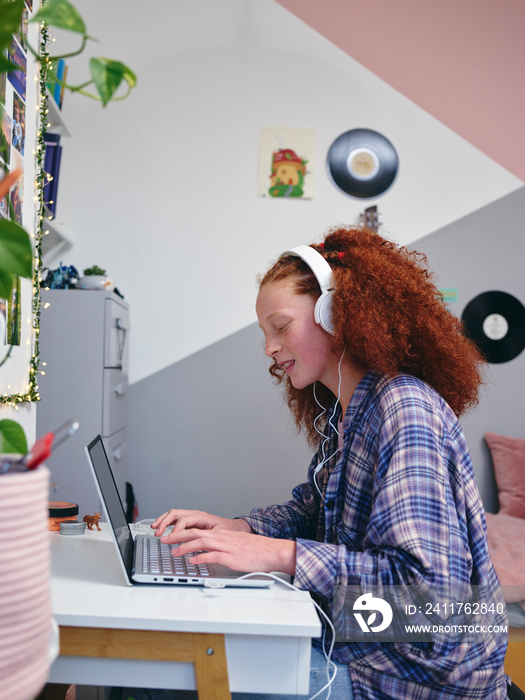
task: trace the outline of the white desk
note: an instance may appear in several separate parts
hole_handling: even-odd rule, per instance
[[[276,584],[268,589],[228,589],[212,590],[207,588],[138,585],[130,587],[124,584],[107,527],[102,524],[102,532],[88,530],[84,536],[70,537],[51,532],[52,586],[52,610],[61,630],[61,651],[51,669],[49,682],[87,685],[199,689],[199,698],[230,698],[230,691],[304,694],[308,692],[311,638],[321,635],[321,626],[312,602],[302,594]]]

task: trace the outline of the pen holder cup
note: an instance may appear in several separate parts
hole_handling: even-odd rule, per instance
[[[24,700],[37,695],[46,682],[50,665],[50,646],[52,638],[52,627],[50,581],[50,547],[48,525],[49,471],[45,466],[32,471],[0,475],[0,621],[0,677],[2,681],[2,695],[13,700]]]

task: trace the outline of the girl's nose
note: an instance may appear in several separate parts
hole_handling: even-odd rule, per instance
[[[277,342],[273,338],[267,337],[265,345],[265,352],[268,357],[273,357],[279,351],[280,347]]]

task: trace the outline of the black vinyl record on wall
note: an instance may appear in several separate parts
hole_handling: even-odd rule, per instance
[[[519,355],[525,347],[525,307],[517,298],[508,293],[500,291],[489,291],[479,295],[470,301],[465,308],[462,315],[462,319],[470,336],[478,346],[490,363],[502,363],[510,361]]]
[[[389,140],[378,132],[367,129],[355,129],[346,132],[339,136],[330,147],[327,157],[327,165],[329,173],[335,185],[345,193],[358,198],[368,198],[377,196],[387,190],[393,182],[396,176],[398,168],[398,157],[395,149]]]

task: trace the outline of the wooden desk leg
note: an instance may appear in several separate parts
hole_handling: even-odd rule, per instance
[[[60,654],[64,656],[81,656],[90,657],[191,662],[195,665],[196,680],[199,700],[231,700],[228,675],[224,636],[220,634],[190,633],[142,630],[69,627],[60,627]]]
[[[197,685],[199,700],[231,700],[228,677],[226,653],[223,635],[211,634],[194,634],[194,659]]]

